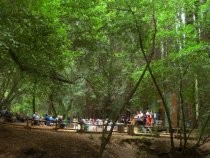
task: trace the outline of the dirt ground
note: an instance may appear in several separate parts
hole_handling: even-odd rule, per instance
[[[0,158],[96,158],[99,150],[101,134],[89,134],[70,132],[60,132],[53,130],[46,130],[26,129],[22,127],[17,127],[5,125],[0,125]],[[120,134],[114,134],[111,141],[108,146],[104,154],[104,158],[155,158],[164,157],[164,153],[168,152],[170,144],[168,138],[148,138],[124,135]]]
[[[28,129],[13,127],[12,126],[0,125],[0,158],[43,158],[55,158],[53,157],[60,158],[93,158],[97,157],[98,149],[99,151],[100,135],[98,134],[86,134],[70,132],[57,132],[53,130],[44,130]],[[104,157],[116,158],[119,157],[135,157],[135,150],[130,145],[129,148],[125,147],[120,148],[111,143],[108,147],[107,151],[105,152]]]

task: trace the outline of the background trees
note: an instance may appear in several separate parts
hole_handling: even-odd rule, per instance
[[[197,120],[208,118],[209,86],[209,41],[210,32],[209,23],[209,1],[189,0],[185,1],[181,0],[168,2],[162,1],[154,2],[144,1],[136,1],[128,2],[123,0],[97,1],[81,0],[77,1],[65,0],[40,0],[34,1],[30,0],[24,1],[1,0],[0,5],[1,9],[0,14],[0,87],[0,107],[5,106],[13,110],[30,114],[38,109],[43,113],[74,115],[85,117],[100,117],[114,119],[122,112],[122,108],[133,112],[137,109],[152,109],[156,111],[161,107],[160,97],[156,89],[158,85],[169,109],[172,104],[170,100],[174,95],[176,99],[177,120],[176,124],[182,127],[184,139],[183,146],[186,147],[186,128],[197,126]],[[128,95],[135,88],[135,92],[129,99]],[[144,68],[149,65],[151,69],[150,73]],[[150,63],[145,62],[143,51]],[[140,86],[136,83],[142,78]],[[153,84],[155,78],[157,86]],[[199,125],[203,130],[201,122]]]

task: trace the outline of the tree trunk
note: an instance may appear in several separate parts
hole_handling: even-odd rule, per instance
[[[33,92],[32,101],[32,105],[33,115],[36,111],[36,89],[37,81],[35,81],[34,83]]]
[[[50,115],[53,111],[53,116],[57,116],[57,113],[54,105],[53,98],[53,91],[49,96],[49,105],[48,112]]]
[[[182,135],[181,136],[180,140],[180,144],[182,148],[182,151],[184,151],[186,147],[187,140],[187,136],[185,135],[187,135],[186,130],[186,121],[185,117],[184,104],[183,93],[182,95],[183,91],[183,81],[181,76],[180,79],[180,83],[179,87],[180,86],[179,90],[180,100],[181,113],[182,119],[182,129],[183,133],[180,133],[183,134],[184,138],[184,143],[182,147]],[[181,73],[180,75],[182,75]]]
[[[141,51],[146,62],[147,67],[150,74],[153,82],[155,86],[162,101],[163,105],[165,109],[166,114],[168,122],[170,135],[171,148],[172,152],[174,149],[173,132],[171,121],[170,114],[170,112],[168,108],[162,92],[160,88],[154,75],[150,66],[150,60],[148,60],[148,59],[145,52],[143,44],[140,26],[135,16],[135,14],[130,7],[130,10],[132,13],[133,14],[136,27],[137,33],[138,31],[138,40]],[[155,54],[155,43],[157,30],[156,26],[155,11],[153,7],[153,18],[154,28],[154,32],[152,40],[153,41],[152,44],[153,45],[152,54]]]
[[[36,97],[34,93],[33,96],[32,101],[32,105],[33,115],[36,111],[36,105],[35,101]]]
[[[139,78],[138,82],[135,85],[128,95],[125,99],[124,103],[120,110],[119,111],[118,115],[116,115],[114,121],[113,119],[113,124],[109,132],[108,131],[108,135],[106,137],[107,129],[106,131],[108,123],[107,125],[106,125],[102,135],[102,140],[100,148],[99,155],[99,156],[97,157],[102,158],[104,150],[110,139],[111,138],[114,127],[114,126],[116,123],[119,117],[122,113],[126,107],[126,106],[130,104],[129,103],[136,91],[140,84],[143,79],[144,76],[147,69],[147,65]]]

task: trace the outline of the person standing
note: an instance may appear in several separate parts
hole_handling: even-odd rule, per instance
[[[33,115],[33,125],[39,125],[39,123],[40,117],[38,112],[35,112]]]

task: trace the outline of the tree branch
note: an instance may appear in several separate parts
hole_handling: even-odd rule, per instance
[[[72,80],[70,80],[59,74],[54,71],[52,72],[54,73],[50,73],[46,74],[39,71],[37,70],[39,69],[31,68],[23,64],[18,57],[11,48],[5,47],[8,48],[8,52],[11,58],[20,69],[22,71],[24,71],[28,73],[36,74],[41,77],[48,78],[55,80],[56,80],[63,83],[73,84],[79,79],[84,77],[78,77]]]

